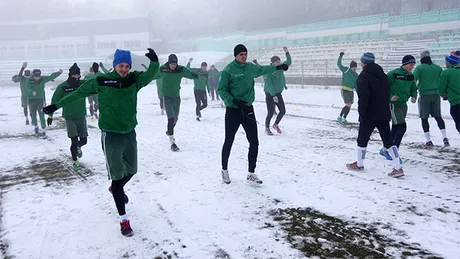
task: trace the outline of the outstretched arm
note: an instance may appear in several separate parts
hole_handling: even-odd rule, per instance
[[[259,77],[259,76],[271,73],[276,71],[276,67],[271,65],[264,66],[258,65],[251,63],[246,63],[248,64],[250,69],[252,70],[255,77]]]
[[[94,95],[98,93],[98,84],[97,77],[96,77],[86,81],[82,84],[73,92],[69,94],[55,103],[58,109],[79,100],[83,99],[89,96]]]
[[[63,71],[61,68],[59,71],[53,73],[49,76],[42,76],[43,81],[47,82],[52,81],[61,75]]]
[[[185,67],[182,71],[181,73],[182,77],[185,77],[189,79],[197,79],[198,77],[198,75],[188,68]]]

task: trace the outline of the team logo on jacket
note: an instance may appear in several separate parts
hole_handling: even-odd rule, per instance
[[[120,83],[116,80],[114,80],[109,78],[101,77],[97,77],[98,85],[102,86],[106,86],[114,88],[120,88]]]
[[[233,76],[234,78],[238,78],[244,76],[244,74],[242,73],[238,73],[240,74],[234,74]]]
[[[66,87],[68,88],[63,88],[63,89],[65,93],[69,93],[74,91],[78,88],[74,87]]]
[[[414,75],[408,75],[398,74],[394,74],[394,78],[398,80],[409,81],[414,81],[415,79]]]
[[[172,70],[168,67],[170,66],[161,66],[160,68],[160,72],[167,73],[178,73],[182,72],[183,68],[182,66],[178,65],[175,70]]]

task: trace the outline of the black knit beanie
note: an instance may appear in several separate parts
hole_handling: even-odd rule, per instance
[[[235,46],[234,51],[234,57],[235,57],[239,54],[243,52],[247,52],[247,48],[242,44],[239,44]]]
[[[77,64],[78,63],[75,63],[70,67],[69,72],[69,76],[75,75],[79,75],[80,73],[80,69]]]

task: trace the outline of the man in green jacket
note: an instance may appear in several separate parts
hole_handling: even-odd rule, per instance
[[[28,101],[32,124],[34,127],[35,134],[39,134],[39,130],[37,122],[37,113],[38,113],[41,125],[42,130],[41,134],[45,139],[46,135],[46,121],[44,115],[42,111],[44,105],[45,91],[45,84],[55,79],[61,75],[62,69],[57,72],[52,73],[50,76],[41,76],[41,70],[35,68],[32,72],[32,76],[26,79],[26,85],[28,93]]]
[[[405,120],[408,108],[407,103],[409,97],[412,103],[416,103],[417,93],[417,89],[414,76],[411,72],[416,64],[415,58],[411,55],[405,55],[403,58],[401,67],[391,71],[387,74],[390,84],[390,108],[392,120],[392,130],[393,144],[399,148],[405,133],[407,129],[407,125]],[[381,148],[380,154],[389,160],[393,160],[387,150]]]
[[[120,218],[121,233],[125,236],[132,236],[133,232],[125,208],[125,203],[128,203],[128,198],[124,192],[124,186],[137,172],[138,165],[136,133],[135,128],[137,124],[137,97],[139,90],[148,85],[154,78],[157,75],[159,67],[158,58],[155,52],[149,48],[149,52],[145,55],[151,60],[147,71],[143,72],[135,71],[130,73],[132,62],[130,51],[116,49],[113,64],[114,70],[110,74],[98,75],[88,80],[74,91],[56,103],[44,108],[45,113],[50,114],[54,112],[59,108],[67,106],[94,94],[98,93],[99,102],[100,116],[98,123],[101,130],[102,147],[106,160],[106,165],[108,172],[108,178],[112,180],[109,189],[113,196]]]
[[[80,164],[78,160],[82,155],[81,147],[86,145],[88,133],[87,134],[86,111],[85,99],[81,99],[64,107],[63,106],[62,116],[65,120],[68,137],[71,139],[71,144],[70,149],[72,158],[74,162],[74,168],[76,169],[80,168]],[[57,86],[52,98],[52,104],[58,103],[61,99],[77,90],[85,81],[80,79],[81,76],[80,69],[75,62],[69,70],[69,76],[67,80]],[[54,115],[50,114],[47,121],[49,126],[52,124]]]
[[[446,132],[445,123],[441,114],[441,100],[438,89],[439,85],[439,79],[443,69],[438,65],[432,62],[429,50],[421,51],[421,64],[416,67],[414,71],[415,82],[418,82],[419,97],[418,101],[419,115],[422,122],[422,126],[426,139],[425,147],[430,148],[434,146],[431,137],[429,129],[430,128],[428,120],[430,115],[434,117],[442,134],[444,146],[446,147],[450,146]]]
[[[30,70],[26,70],[24,69],[28,66],[27,62],[24,62],[20,70],[18,75],[13,76],[12,81],[15,83],[20,83],[21,95],[21,105],[23,109],[24,116],[26,117],[26,125],[29,125],[28,112],[28,92],[26,84],[26,79],[31,76],[30,75]]]
[[[178,64],[178,59],[175,54],[171,54],[168,58],[168,62],[160,67],[160,72],[156,78],[161,80],[161,89],[164,100],[164,103],[168,120],[166,135],[169,137],[170,142],[172,151],[179,151],[179,149],[175,142],[174,133],[174,128],[177,124],[180,108],[181,99],[180,96],[180,84],[183,77],[190,79],[194,79],[198,78],[198,75],[194,73],[187,68]]]
[[[337,65],[342,73],[341,94],[345,105],[342,109],[337,119],[338,123],[349,124],[346,119],[351,109],[351,107],[354,101],[354,89],[356,88],[356,84],[358,76],[358,73],[356,72],[357,64],[354,60],[350,62],[350,67],[346,67],[342,65],[342,60],[345,53],[341,52],[337,61]]]
[[[240,44],[234,47],[234,54],[235,60],[228,64],[222,71],[218,86],[218,93],[226,105],[225,124],[225,139],[222,150],[222,179],[224,183],[230,184],[230,180],[228,170],[228,161],[232,146],[237,132],[240,125],[244,127],[249,144],[248,163],[249,161],[247,180],[248,183],[257,184],[262,184],[262,182],[255,173],[256,164],[258,153],[258,145],[257,122],[254,112],[253,103],[255,99],[254,78],[280,70],[288,70],[288,64],[282,64],[278,66],[262,66],[251,63],[247,63],[247,49],[244,45]]]
[[[201,122],[201,111],[207,107],[207,93],[210,93],[209,81],[208,78],[209,77],[207,69],[207,62],[201,62],[201,68],[191,68],[190,65],[194,58],[190,58],[186,66],[190,70],[198,75],[198,79],[194,79],[194,94],[196,105],[196,120]]]
[[[274,72],[263,76],[264,80],[264,90],[266,97],[267,112],[267,116],[265,122],[265,133],[269,135],[273,135],[270,129],[270,123],[275,111],[275,105],[278,107],[279,111],[273,127],[280,135],[282,132],[279,127],[279,124],[286,112],[286,110],[283,98],[282,93],[286,86],[284,74],[284,70],[277,70]],[[287,48],[288,47],[283,47],[286,57],[286,61],[282,63],[288,66],[292,64],[291,56]],[[281,64],[280,58],[277,56],[272,56],[270,65],[277,67]]]
[[[442,97],[446,100],[448,100],[451,106],[450,112],[455,124],[457,130],[460,134],[460,64],[460,50],[455,50],[445,57],[447,70],[446,68],[442,73],[440,79],[439,88],[439,92]]]

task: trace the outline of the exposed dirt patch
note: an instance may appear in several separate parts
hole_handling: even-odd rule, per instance
[[[415,257],[420,258],[443,258],[433,254],[425,249],[421,248],[419,244],[412,244],[390,238],[380,233],[382,229],[393,232],[395,236],[401,236],[404,240],[405,234],[381,223],[367,224],[348,222],[327,215],[309,208],[288,208],[271,211],[270,214],[274,219],[277,224],[273,225],[270,223],[265,224],[267,228],[276,228],[278,225],[284,232],[284,238],[290,243],[292,247],[299,250],[307,257],[334,258],[392,258],[396,257],[401,258]]]

